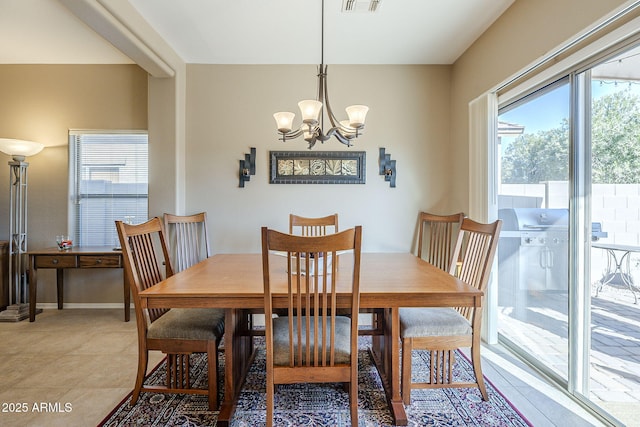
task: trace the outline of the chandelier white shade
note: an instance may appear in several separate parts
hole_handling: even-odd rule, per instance
[[[44,147],[44,145],[40,143],[31,141],[5,138],[0,138],[0,151],[8,155],[12,156],[15,160],[20,161],[24,160],[25,157],[32,156],[39,153]]]
[[[324,63],[324,0],[322,0],[322,26],[321,62],[318,68],[318,88],[316,100],[303,100],[298,103],[302,119],[301,125],[295,129],[293,124],[295,117],[294,112],[278,112],[273,115],[275,119],[277,128],[283,141],[301,136],[309,143],[309,150],[313,147],[317,141],[323,142],[334,136],[343,144],[350,146],[352,140],[362,134],[366,117],[369,107],[362,105],[352,105],[346,108],[348,120],[337,121],[329,103],[327,83],[327,67]],[[332,127],[327,132],[323,131],[323,109]]]
[[[364,125],[366,117],[369,107],[362,105],[353,105],[346,108],[347,113],[349,118],[349,127],[356,129],[361,129]]]

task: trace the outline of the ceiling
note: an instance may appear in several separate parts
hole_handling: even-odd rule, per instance
[[[229,64],[318,64],[321,60],[321,0],[127,0],[167,42],[186,63]],[[381,0],[376,12],[342,12],[343,0],[325,0],[324,62],[330,64],[451,64],[516,0]],[[94,32],[57,0],[0,0],[0,64],[29,63],[131,63],[129,59]],[[366,6],[371,0],[356,0],[356,10]],[[117,0],[96,0],[101,4]]]
[[[56,0],[0,0],[0,64],[72,64],[129,63],[132,61],[93,31]]]

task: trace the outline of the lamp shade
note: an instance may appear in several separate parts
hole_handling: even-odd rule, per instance
[[[366,115],[370,107],[363,105],[353,105],[346,108],[346,111],[348,115],[349,119],[350,126],[357,129],[364,126]]]
[[[319,116],[322,106],[322,102],[315,100],[303,100],[298,103],[302,116],[303,122],[307,124],[314,125],[318,123]]]
[[[293,122],[295,114],[291,112],[278,112],[273,114],[277,124],[277,128],[280,133],[287,133],[292,130]]]
[[[12,155],[14,159],[23,159],[27,156],[32,156],[39,153],[44,147],[44,145],[40,143],[31,141],[4,138],[0,138],[0,151],[8,155]]]

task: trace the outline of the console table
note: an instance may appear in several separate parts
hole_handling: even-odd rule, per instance
[[[123,259],[122,252],[109,247],[74,247],[67,250],[60,250],[56,248],[28,251],[29,261],[29,320],[34,323],[36,314],[37,280],[37,269],[56,269],[57,295],[58,310],[63,309],[64,269],[123,268]],[[130,284],[123,273],[125,322],[130,320]]]

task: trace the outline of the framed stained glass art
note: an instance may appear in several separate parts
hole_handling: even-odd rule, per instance
[[[277,184],[365,184],[365,166],[366,153],[361,151],[270,151],[270,183]]]

